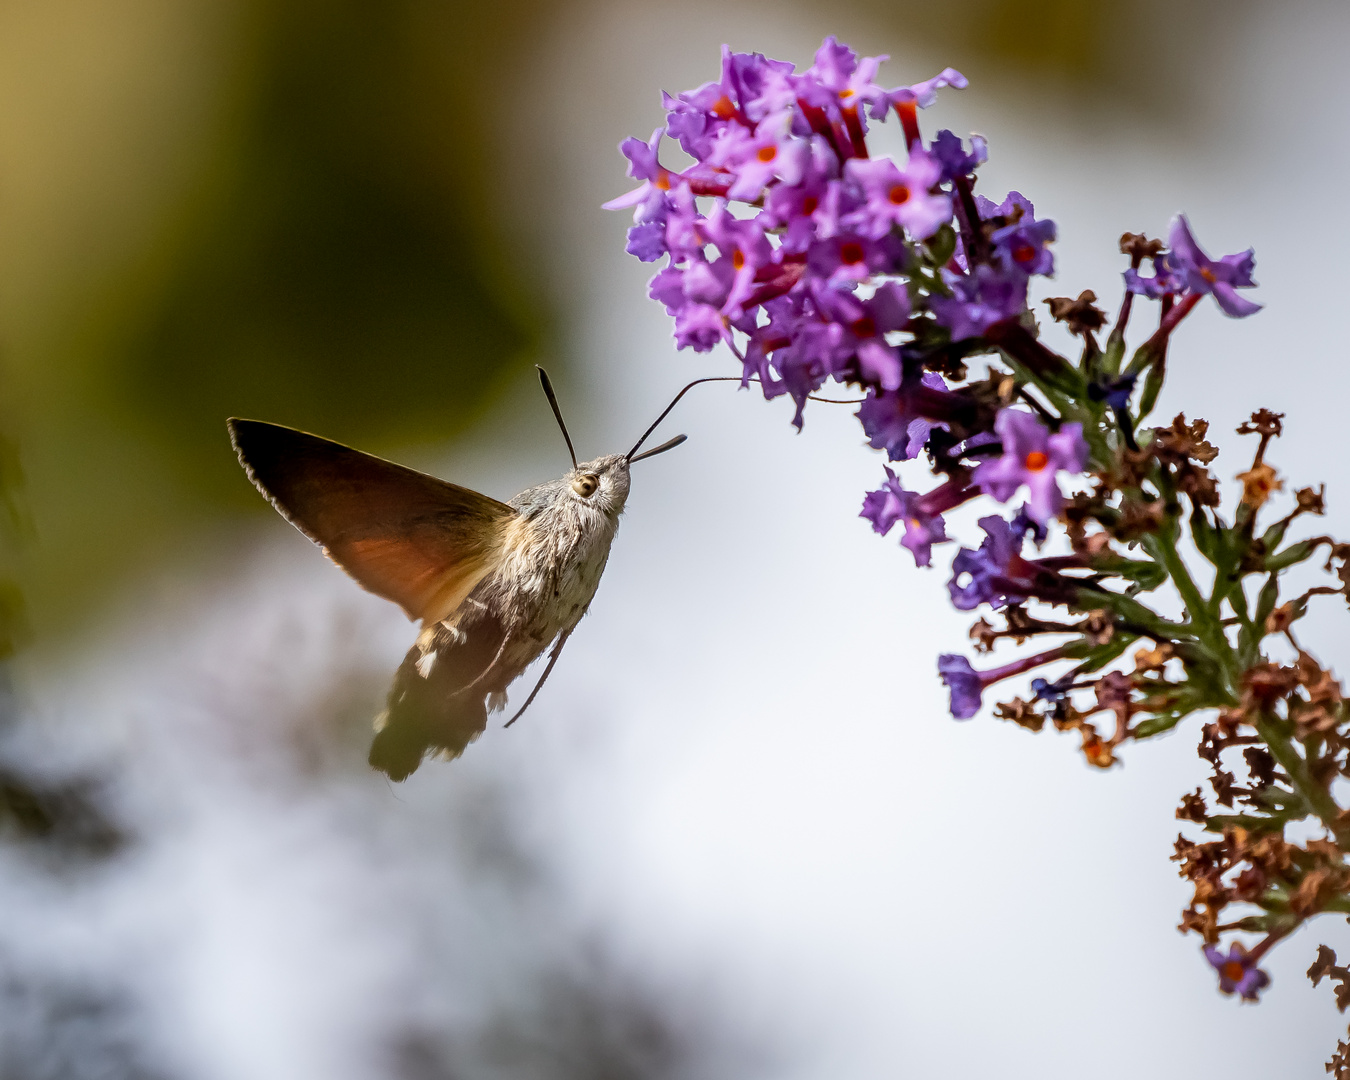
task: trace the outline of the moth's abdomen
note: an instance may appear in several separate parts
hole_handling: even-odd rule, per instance
[[[464,631],[438,626],[426,648],[422,643],[412,647],[397,671],[369,756],[369,763],[397,782],[416,769],[428,752],[439,751],[456,758],[486,728],[488,693],[501,689],[513,674],[490,669],[501,650],[505,633],[500,620],[484,610]]]

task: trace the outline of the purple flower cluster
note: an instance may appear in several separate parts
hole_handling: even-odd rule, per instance
[[[869,445],[901,463],[926,454],[939,483],[927,492],[910,491],[888,466],[883,485],[865,496],[861,514],[883,536],[895,529],[919,566],[930,566],[934,546],[950,541],[947,513],[983,495],[999,503],[1026,498],[1015,515],[981,517],[982,545],[957,551],[948,588],[956,609],[1001,608],[1031,600],[1074,605],[1090,578],[1068,576],[1063,569],[1093,569],[1077,557],[1041,558],[1023,554],[1028,537],[1039,546],[1064,507],[1068,488],[1091,464],[1085,422],[1098,426],[1108,406],[1117,442],[1136,449],[1130,407],[1141,369],[1122,370],[1123,341],[1108,362],[1092,333],[1104,324],[1087,299],[1051,301],[1077,313],[1071,329],[1085,338],[1084,359],[1076,366],[1041,343],[1027,302],[1034,278],[1054,275],[1056,226],[1015,190],[997,202],[973,191],[989,148],[980,135],[964,140],[946,129],[926,143],[917,118],[944,87],[964,88],[965,77],[951,68],[922,83],[887,88],[876,82],[883,57],[861,57],[830,36],[807,68],[723,47],[720,78],[691,91],[662,97],[666,121],[646,141],[630,137],[620,147],[639,186],[604,206],[635,210],[626,249],[644,262],[661,263],[648,289],[673,318],[676,346],[702,352],[724,343],[740,361],[743,385],[758,381],[766,398],[791,396],[799,429],[805,404],[829,379],[861,388],[859,419]],[[1231,316],[1258,310],[1235,291],[1252,285],[1252,252],[1211,260],[1179,217],[1171,228],[1168,250],[1139,236],[1117,334],[1136,294],[1161,301],[1161,323],[1145,359],[1158,354],[1172,328],[1208,293]],[[945,656],[939,664],[958,719],[975,714],[984,685],[1031,668],[1021,663],[979,674],[961,657]],[[896,114],[906,147],[903,161],[869,152],[868,129]],[[980,383],[966,378],[965,360],[980,353],[999,353],[1010,369]],[[662,141],[669,138],[694,162],[681,170],[662,164]],[[1152,259],[1153,277],[1139,274],[1144,258]]]
[[[1015,192],[1000,205],[971,196],[972,172],[988,157],[985,141],[977,136],[968,144],[944,130],[927,146],[919,136],[915,110],[932,105],[941,87],[965,87],[966,79],[951,68],[924,82],[887,89],[875,82],[882,57],[864,58],[828,37],[804,73],[787,63],[723,49],[721,78],[678,96],[664,95],[666,122],[645,142],[631,137],[620,147],[639,186],[605,207],[636,210],[627,249],[643,261],[667,261],[651,282],[650,293],[674,317],[677,346],[703,352],[724,341],[741,358],[745,380],[758,379],[767,397],[789,394],[797,401],[797,426],[807,397],[831,378],[860,385],[876,395],[900,393],[908,374],[919,380],[918,341],[969,339],[1025,311],[1028,279],[1053,272],[1054,223],[1036,220],[1031,203]],[[909,148],[905,162],[871,155],[866,141],[870,123],[884,121],[893,111],[901,118]],[[912,456],[911,423],[928,418],[907,399],[912,416],[883,445],[895,460]],[[673,138],[695,163],[679,172],[660,163],[662,138]],[[978,230],[989,255],[972,266],[959,231]],[[896,409],[896,401],[864,412],[874,446],[879,428],[894,433],[898,420],[869,422],[865,414]],[[940,274],[914,273],[926,259]]]

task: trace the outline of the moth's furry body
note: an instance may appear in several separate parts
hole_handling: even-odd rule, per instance
[[[397,779],[412,771],[429,748],[455,757],[484,729],[488,714],[505,706],[507,687],[556,640],[559,647],[587,612],[603,573],[629,490],[628,460],[613,454],[582,465],[564,477],[527,489],[508,503],[518,514],[506,526],[497,567],[478,583],[463,603],[446,618],[426,627],[398,670],[371,754],[371,762]],[[585,497],[576,488],[587,478],[594,478],[597,489]]]
[[[319,437],[279,425],[235,418],[227,422],[231,440],[249,478],[285,518],[368,590],[400,605],[409,618],[421,620],[422,632],[398,669],[370,751],[370,763],[398,781],[415,771],[429,750],[454,758],[485,729],[488,714],[505,706],[507,687],[552,645],[548,665],[516,716],[533,700],[596,593],[629,492],[631,464],[682,444],[683,434],[639,455],[639,448],[679,399],[683,391],[626,455],[610,455],[579,465],[547,375],[540,369],[541,383],[567,443],[574,470],[557,479],[528,489],[507,503]]]

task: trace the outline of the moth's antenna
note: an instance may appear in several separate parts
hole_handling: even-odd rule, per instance
[[[574,470],[578,467],[577,460],[571,439],[561,413],[557,399],[549,377],[544,369],[540,366],[536,365],[542,388],[551,407],[564,438],[571,458]]]
[[[628,459],[630,464],[657,455],[674,448],[680,445],[686,441],[689,436],[681,434],[654,448],[647,450]]]
[[[641,455],[635,456],[639,448],[669,414],[685,394],[695,386],[705,383],[730,381],[739,383],[746,382],[741,377],[724,376],[722,377],[706,377],[695,380],[681,389],[670,403],[644,433],[627,455],[627,459],[630,463],[674,447],[684,440],[683,437]],[[843,400],[821,398],[814,395],[807,395],[810,400],[841,404],[860,404],[863,399]],[[748,382],[760,382],[758,378],[751,377]]]

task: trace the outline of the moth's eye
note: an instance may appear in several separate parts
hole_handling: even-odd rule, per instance
[[[584,498],[589,498],[598,489],[598,479],[592,475],[582,475],[574,480],[572,484],[573,490],[579,495]]]

